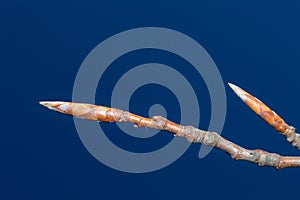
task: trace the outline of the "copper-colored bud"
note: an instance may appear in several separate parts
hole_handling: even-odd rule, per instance
[[[267,106],[261,101],[255,97],[245,91],[239,87],[231,83],[228,83],[231,88],[242,100],[245,103],[258,115],[270,125],[274,128],[281,133],[285,135],[295,131],[295,127],[290,126],[276,113]]]

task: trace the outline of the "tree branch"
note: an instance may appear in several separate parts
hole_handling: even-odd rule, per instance
[[[185,137],[190,143],[201,143],[208,146],[216,147],[226,152],[231,155],[234,160],[245,160],[251,162],[256,163],[260,166],[271,166],[280,169],[290,167],[300,167],[300,157],[287,156],[283,156],[257,149],[258,150],[248,150],[223,138],[215,132],[204,131],[190,126],[182,126],[173,122],[172,122],[165,118],[160,116],[156,116],[149,118],[142,117],[119,109],[80,103],[47,101],[49,102],[40,102],[40,104],[50,109],[66,114],[89,120],[94,120],[104,122],[130,122],[135,124],[135,127],[147,127],[170,132],[178,136]]]

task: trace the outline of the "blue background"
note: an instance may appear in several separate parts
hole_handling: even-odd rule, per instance
[[[75,1],[32,1],[12,1],[1,4],[0,9],[1,88],[1,176],[0,199],[115,199],[119,198],[142,199],[202,199],[206,198],[225,199],[295,198],[299,187],[300,169],[284,169],[279,171],[269,167],[260,167],[247,162],[233,160],[221,150],[215,149],[204,159],[197,158],[200,145],[194,145],[179,159],[171,165],[161,170],[144,174],[130,174],[117,171],[104,165],[92,157],[81,143],[71,117],[48,111],[37,103],[41,100],[71,100],[73,84],[78,70],[83,60],[94,47],[107,38],[122,31],[139,27],[152,26],[170,28],[181,32],[193,38],[205,48],[218,66],[225,84],[230,81],[239,85],[265,102],[280,114],[290,125],[300,126],[299,114],[300,32],[300,1],[201,1],[194,3],[186,1],[181,3],[170,1],[127,2]],[[299,151],[293,148],[285,139],[260,119],[244,105],[226,85],[227,101],[227,114],[223,136],[247,148],[259,148],[286,155],[299,155]],[[147,85],[135,93],[130,104],[130,111],[147,116],[149,106],[154,103],[170,104],[168,108],[168,116],[175,121],[179,120],[178,103],[172,94],[162,87]],[[123,135],[116,129],[114,132],[121,137],[111,136],[115,143],[130,150],[140,152],[156,149],[164,145],[171,138],[168,133],[161,133],[153,138],[141,141]],[[152,52],[136,52],[115,62],[115,67],[128,66],[155,61],[176,67],[182,61],[164,52],[150,51]],[[208,126],[210,115],[210,103],[207,90],[201,78],[189,71],[185,75],[190,77],[190,81],[195,85],[196,91],[201,100],[201,121],[199,126],[204,129]],[[108,103],[109,94],[103,94],[103,99],[98,91],[97,102]],[[114,83],[109,83],[110,79],[106,78],[108,92]]]

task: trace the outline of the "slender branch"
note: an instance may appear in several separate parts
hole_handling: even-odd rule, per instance
[[[245,103],[258,115],[271,126],[280,133],[285,136],[286,136],[288,142],[289,142],[295,147],[300,150],[300,134],[296,133],[294,127],[289,125],[276,113],[267,106],[261,101],[255,97],[245,91],[239,87],[233,84],[229,83],[229,85],[232,89],[242,100]]]
[[[155,129],[167,131],[173,133],[177,136],[185,137],[190,143],[201,143],[208,146],[216,147],[227,152],[229,154],[236,160],[245,160],[251,162],[256,163],[260,166],[271,166],[280,169],[290,167],[300,167],[300,157],[287,156],[283,156],[257,149],[258,150],[249,150],[233,143],[222,137],[215,132],[204,131],[190,126],[182,126],[173,122],[172,122],[165,118],[160,116],[156,116],[149,118],[142,117],[123,110],[101,106],[86,104],[67,102],[51,102],[40,102],[40,104],[50,109],[66,114],[89,120],[94,120],[104,122],[130,122],[135,124],[135,127],[147,127]]]

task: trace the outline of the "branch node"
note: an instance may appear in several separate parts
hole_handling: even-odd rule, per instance
[[[219,142],[220,136],[215,132],[204,131],[197,129],[196,128],[196,133],[197,133],[195,138],[197,139],[196,142],[199,142],[205,145],[210,146],[217,146],[215,145]]]
[[[157,130],[158,129],[163,130],[166,122],[167,120],[167,119],[161,116],[154,116],[152,117],[153,123]]]

